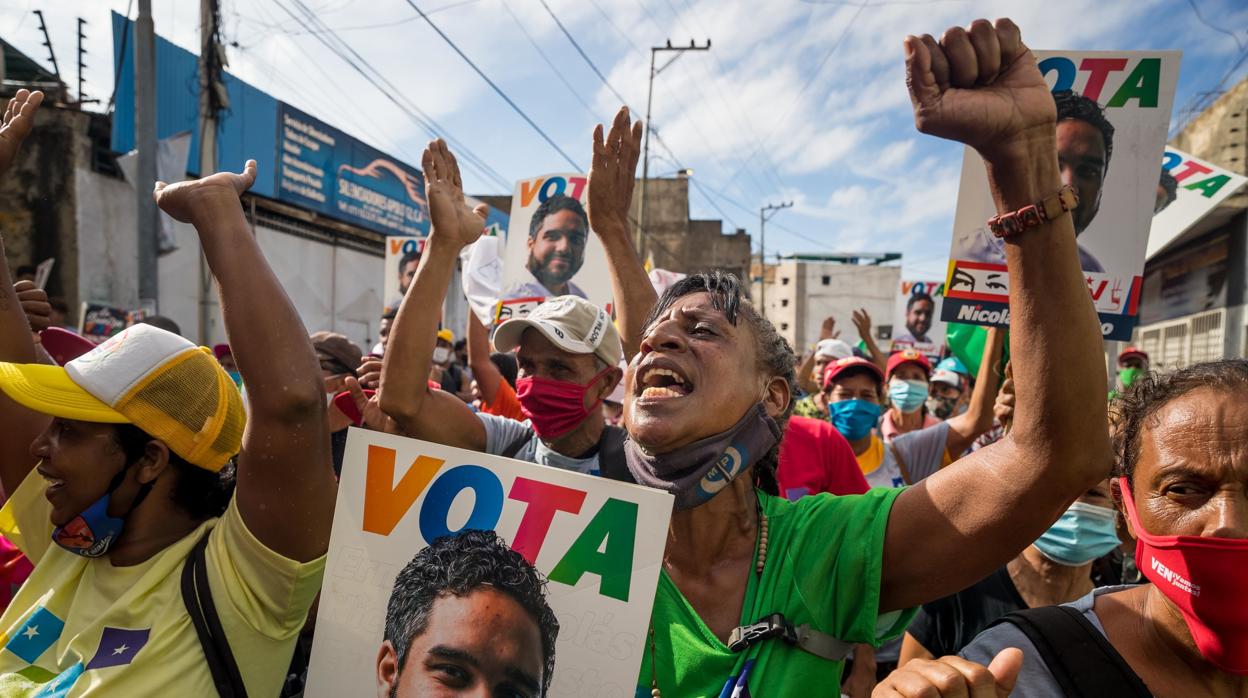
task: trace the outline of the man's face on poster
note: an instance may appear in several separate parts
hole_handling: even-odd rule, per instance
[[[424,631],[412,638],[402,667],[397,666],[393,647],[386,640],[379,654],[377,672],[377,698],[440,698],[464,696],[535,698],[541,695],[544,666],[541,634],[538,623],[520,604],[507,594],[488,587],[481,587],[462,596],[441,595],[432,604]]]
[[[931,327],[934,311],[934,304],[924,299],[920,299],[911,304],[907,312],[906,323],[907,328],[911,335],[918,339],[926,336]]]
[[[528,239],[529,257],[527,267],[544,286],[553,291],[561,287],[574,277],[583,265],[588,232],[582,218],[573,211],[561,210],[547,216],[536,234]]]
[[[400,294],[405,296],[413,280],[419,265],[419,258],[407,262],[399,271],[399,284]]]
[[[1076,235],[1082,233],[1091,223],[1098,211],[1105,176],[1108,164],[1103,133],[1096,126],[1079,119],[1065,119],[1057,124],[1057,147],[1060,173],[1063,184],[1071,185],[1078,195],[1079,203],[1072,213]]]

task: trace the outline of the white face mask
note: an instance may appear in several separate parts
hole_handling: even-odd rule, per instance
[[[444,364],[448,362],[451,356],[451,350],[446,347],[436,347],[433,352],[432,357],[433,362],[439,364]]]

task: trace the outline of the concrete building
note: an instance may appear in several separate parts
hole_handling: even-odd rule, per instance
[[[765,303],[765,314],[788,340],[799,355],[817,342],[823,320],[829,316],[834,318],[842,339],[853,345],[861,339],[851,320],[854,309],[865,309],[872,318],[875,337],[886,351],[893,332],[892,324],[901,272],[900,266],[851,263],[851,258],[822,258],[810,256],[782,259],[761,269],[755,264],[752,274],[752,295],[755,301]]]
[[[1146,261],[1139,322],[1134,341],[1150,354],[1155,369],[1172,370],[1199,362],[1248,355],[1248,315],[1245,311],[1245,281],[1248,276],[1248,190],[1240,190],[1179,238]],[[1248,174],[1248,79],[1244,79],[1212,103],[1173,139],[1172,146],[1239,174]]]
[[[743,230],[724,235],[721,220],[692,220],[689,215],[689,183],[686,177],[650,178],[647,185],[646,227],[649,232],[643,250],[652,258],[654,267],[687,274],[715,269],[728,270],[744,280],[749,270],[752,238]],[[476,195],[478,199],[504,212],[510,213],[512,196]],[[630,216],[635,227],[640,213],[641,181],[635,184]]]

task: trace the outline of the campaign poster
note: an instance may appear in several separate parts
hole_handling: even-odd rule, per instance
[[[424,248],[426,238],[417,236],[386,236],[385,241],[385,253],[383,295],[385,304],[383,312],[397,309],[415,277]]]
[[[1063,182],[1074,186],[1080,202],[1072,213],[1081,264],[1106,340],[1129,340],[1136,320],[1142,287],[1142,274],[1156,196],[1159,162],[1163,153],[1181,54],[1176,51],[1041,51],[1036,53],[1040,70],[1052,90],[1058,107],[1057,146]],[[964,154],[942,321],[983,325],[1009,326],[1008,278],[1003,243],[988,231],[986,221],[997,213],[988,189],[986,172],[980,156],[968,147]]]
[[[485,664],[477,655],[489,651],[492,664],[505,663],[508,680],[517,683],[507,695],[539,695],[547,682],[553,698],[633,698],[642,659],[673,500],[670,494],[650,488],[352,427],[348,436],[317,620],[306,693],[311,698],[370,695],[413,696],[438,672],[472,674]],[[551,636],[550,614],[559,622],[556,641],[542,641]]]
[[[113,307],[99,303],[84,302],[80,309],[78,330],[79,334],[97,344],[101,343],[128,327],[141,321],[147,315],[141,310],[129,310]]]
[[[599,239],[590,231],[586,210],[588,177],[583,174],[549,174],[518,181],[514,192],[504,259],[500,308],[495,313],[497,320],[522,317],[548,297],[563,295],[580,296],[610,311],[612,299],[609,270],[605,252]]]
[[[918,281],[901,279],[893,324],[894,330],[890,350],[894,352],[911,349],[921,352],[935,363],[944,354],[946,326],[940,319],[944,296],[944,282],[934,280]]]
[[[1148,259],[1176,241],[1188,230],[1244,185],[1248,178],[1215,165],[1172,147],[1166,146],[1161,165],[1160,178],[1156,189],[1154,213],[1147,251]]]

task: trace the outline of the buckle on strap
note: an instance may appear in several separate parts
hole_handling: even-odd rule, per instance
[[[853,645],[816,630],[805,624],[796,627],[779,612],[769,614],[753,624],[736,627],[729,636],[728,648],[735,653],[743,652],[753,645],[775,638],[783,640],[786,644],[795,646],[804,651],[830,661],[842,661],[852,649]]]
[[[774,638],[780,638],[788,644],[797,644],[798,637],[794,626],[786,620],[782,614],[777,612],[769,614],[753,624],[735,627],[729,638],[728,648],[733,652],[741,652],[758,643]]]

